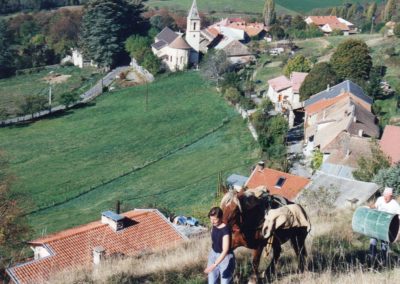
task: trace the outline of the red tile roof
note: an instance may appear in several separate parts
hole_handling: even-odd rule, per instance
[[[307,106],[305,108],[305,112],[306,110],[307,114],[311,114],[316,113],[334,104],[344,98],[348,97],[351,94],[347,93],[344,93],[340,95],[332,98],[323,99]]]
[[[322,26],[326,24],[335,24],[340,23],[339,19],[335,16],[309,16],[309,17],[315,25]]]
[[[260,169],[258,165],[249,178],[245,186],[250,190],[258,188],[256,187],[265,186],[272,195],[280,195],[290,200],[294,200],[300,192],[310,181],[309,179],[272,169],[268,168]],[[281,178],[285,179],[281,187],[276,186],[277,182]]]
[[[121,253],[125,255],[131,256],[157,248],[162,248],[171,246],[186,238],[177,231],[173,226],[158,210],[148,209],[136,209],[123,214],[130,225],[123,229],[116,232],[107,225],[98,221],[63,231],[34,240],[30,244],[34,246],[40,246],[45,248],[50,252],[50,256],[17,265],[7,270],[7,271],[14,283],[36,283],[47,279],[54,273],[69,268],[84,266],[89,266],[92,262],[93,248],[100,246],[104,248],[106,257],[114,254]]]
[[[392,165],[400,161],[400,127],[391,125],[387,125],[384,130],[380,143],[380,146],[383,152],[390,157]]]

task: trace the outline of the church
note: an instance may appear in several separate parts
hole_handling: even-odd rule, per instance
[[[155,41],[152,45],[152,50],[155,55],[162,60],[163,63],[168,70],[173,71],[182,70],[189,66],[197,66],[199,62],[200,46],[201,20],[198,11],[196,0],[193,1],[193,2],[187,18],[187,28],[184,38],[182,33],[174,32],[170,28],[166,27],[155,37]]]

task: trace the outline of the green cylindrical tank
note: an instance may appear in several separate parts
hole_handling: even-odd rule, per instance
[[[398,215],[391,214],[384,212],[372,209],[365,207],[360,207],[356,209],[353,215],[352,222],[352,227],[355,232],[384,241],[393,242],[396,240],[399,230],[399,224],[400,224]]]

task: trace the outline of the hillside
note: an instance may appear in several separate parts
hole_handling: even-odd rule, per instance
[[[237,13],[258,14],[262,13],[265,0],[249,0],[245,1],[239,0],[220,0],[218,1],[206,0],[196,1],[200,11],[205,13],[216,12],[230,13],[234,12]],[[343,5],[343,1],[339,0],[304,0],[300,1],[296,0],[275,0],[277,13],[293,14],[309,12],[314,9],[319,8],[323,8]],[[187,10],[191,7],[192,0],[150,0],[146,3],[151,7],[159,7],[157,8],[165,7],[178,10]],[[368,2],[364,1],[349,0],[348,3],[353,3]],[[376,2],[383,2],[379,0]]]
[[[12,189],[27,212],[43,209],[29,216],[31,223],[37,232],[42,231],[52,232],[97,219],[101,211],[114,207],[117,199],[124,201],[121,207],[125,210],[135,207],[155,206],[168,208],[173,211],[190,214],[195,210],[207,208],[214,196],[219,172],[226,174],[233,171],[248,174],[249,167],[257,158],[259,151],[244,123],[227,103],[193,71],[164,77],[149,86],[148,109],[145,105],[146,86],[139,86],[104,95],[93,104],[82,109],[76,109],[58,117],[43,120],[32,124],[0,129],[0,148],[8,155],[12,172],[17,176]]]

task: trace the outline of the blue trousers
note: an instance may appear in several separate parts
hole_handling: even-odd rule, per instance
[[[228,253],[223,260],[213,271],[208,274],[208,284],[215,284],[219,283],[219,279],[221,284],[229,284],[233,283],[233,277],[235,266],[235,258],[233,253]],[[216,253],[212,249],[209,254],[208,261],[208,265],[206,266],[209,266],[215,262],[218,257],[219,257],[220,253]]]

